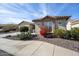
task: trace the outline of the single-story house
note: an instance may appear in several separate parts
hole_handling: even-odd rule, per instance
[[[34,24],[30,22],[24,21],[22,21],[22,22],[18,24],[19,29],[24,26],[28,27],[30,32],[33,32],[34,28]]]
[[[33,21],[35,24],[35,31],[38,35],[40,31],[40,27],[43,27],[41,26],[48,28],[49,31],[50,29],[50,32],[54,32],[52,31],[57,28],[66,29],[66,25],[68,21],[68,19],[71,17],[69,16],[45,16],[45,17],[38,19],[33,20]]]
[[[71,30],[71,28],[79,28],[79,20],[70,20],[69,22],[68,20],[67,26],[67,30]]]

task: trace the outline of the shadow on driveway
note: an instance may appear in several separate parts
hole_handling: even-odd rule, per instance
[[[13,55],[8,53],[2,50],[0,50],[0,56],[15,56]]]

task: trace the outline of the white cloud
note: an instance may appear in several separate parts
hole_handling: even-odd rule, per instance
[[[17,24],[23,21],[33,22],[29,19],[24,18],[26,19],[23,18],[17,18],[11,17],[7,17],[3,18],[5,17],[0,17],[0,24],[9,23],[16,23]]]
[[[18,24],[21,20],[22,19],[12,18],[0,18],[0,23],[17,23]],[[1,19],[2,19],[2,20],[1,21]]]
[[[7,10],[1,9],[0,8],[0,13],[4,13],[11,14],[17,14],[15,12]]]
[[[48,14],[47,9],[47,5],[43,3],[40,4],[40,10],[41,8],[40,12],[41,11],[44,17],[45,16]]]

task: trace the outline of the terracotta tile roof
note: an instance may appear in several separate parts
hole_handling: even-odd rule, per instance
[[[63,19],[61,20],[66,19],[67,20],[72,16],[45,16],[45,17],[38,19],[33,20],[33,22],[41,21],[45,21],[45,19],[56,20],[58,20]]]

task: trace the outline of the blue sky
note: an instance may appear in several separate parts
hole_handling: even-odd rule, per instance
[[[23,3],[2,3],[4,4],[0,4],[0,24],[11,23],[18,23],[22,21],[29,21],[30,22],[34,19],[35,19],[46,16],[46,15],[55,16],[73,16],[70,18],[75,19],[79,19],[79,4],[75,3],[76,4],[62,3],[63,4],[59,3],[48,3],[50,4],[42,3],[37,4],[39,3],[25,3],[27,4]]]

